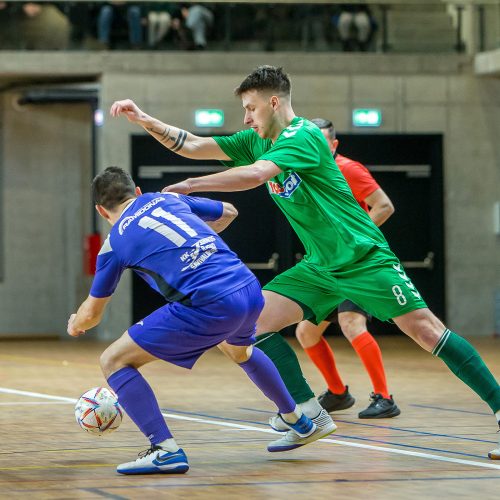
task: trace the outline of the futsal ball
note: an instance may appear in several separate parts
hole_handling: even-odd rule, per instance
[[[75,407],[75,417],[77,422],[81,428],[90,433],[97,435],[101,435],[110,433],[118,428],[121,423],[123,415],[123,410],[119,404],[116,395],[108,389],[103,387],[97,387],[89,390],[80,397]]]

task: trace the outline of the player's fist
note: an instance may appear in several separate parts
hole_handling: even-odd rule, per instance
[[[75,329],[74,325],[74,321],[76,317],[76,314],[71,314],[70,319],[69,317],[67,328],[67,332],[70,336],[75,337],[85,334],[85,330],[81,330]]]
[[[127,117],[130,122],[137,123],[141,121],[145,116],[141,109],[130,99],[127,99],[114,102],[110,109],[110,116],[117,117],[122,115]]]

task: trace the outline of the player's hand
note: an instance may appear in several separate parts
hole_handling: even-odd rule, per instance
[[[169,192],[173,192],[183,194],[190,194],[192,191],[192,187],[189,181],[190,180],[186,180],[178,183],[167,186],[160,191],[163,193]]]
[[[126,116],[129,121],[135,123],[139,123],[145,116],[141,109],[130,99],[124,99],[126,100],[115,101],[110,109],[110,115],[113,117],[117,117],[122,115]]]
[[[76,317],[76,314],[72,314],[69,319],[68,322],[67,328],[67,332],[70,336],[75,337],[85,334],[85,330],[81,330],[75,329],[74,325],[74,321]]]

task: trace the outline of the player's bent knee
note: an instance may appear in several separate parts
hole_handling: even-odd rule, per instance
[[[101,354],[100,359],[100,363],[101,369],[105,377],[108,378],[109,376],[120,368],[117,356],[112,348],[114,346],[110,346]]]
[[[315,345],[320,341],[323,334],[323,330],[312,324],[304,321],[298,324],[296,328],[296,337],[303,348],[311,347]]]
[[[420,309],[393,319],[400,329],[414,340],[427,351],[431,352],[445,331],[445,325],[428,309]]]
[[[351,342],[360,334],[367,330],[366,317],[360,314],[353,312],[343,312],[338,314],[338,319],[339,325],[345,337]]]
[[[224,342],[218,345],[218,346],[221,351],[235,363],[240,364],[246,361],[250,358],[252,350],[252,346],[237,346],[226,343],[228,342]]]
[[[101,369],[103,373],[106,378],[110,376],[111,374],[130,364],[126,350],[125,352],[121,347],[121,338],[108,347],[100,356],[100,363]]]

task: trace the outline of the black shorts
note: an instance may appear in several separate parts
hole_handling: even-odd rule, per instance
[[[371,321],[372,317],[371,315],[362,309],[350,300],[346,300],[339,304],[338,308],[333,311],[324,319],[329,322],[333,322],[337,320],[338,313],[345,312],[355,312],[365,316],[368,321]]]

